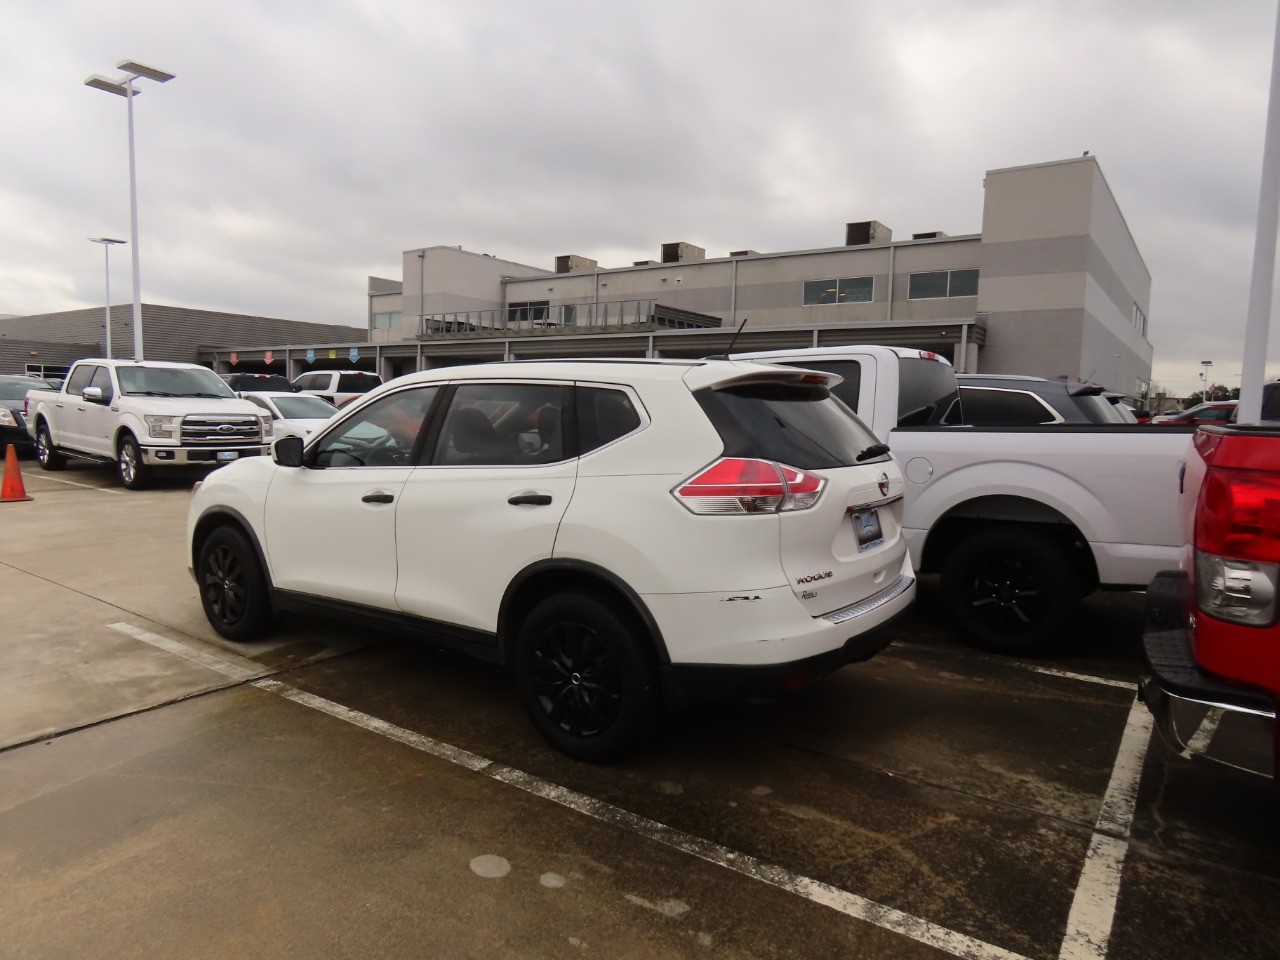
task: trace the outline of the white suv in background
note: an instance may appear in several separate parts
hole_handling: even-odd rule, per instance
[[[269,457],[229,465],[197,487],[188,517],[189,558],[206,615],[220,635],[243,642],[266,632],[276,611],[309,610],[415,635],[510,667],[535,726],[553,746],[574,757],[599,761],[643,741],[662,709],[704,697],[798,686],[881,651],[893,638],[892,623],[915,598],[915,578],[901,533],[903,478],[887,449],[827,391],[837,375],[758,364],[708,360],[518,362],[444,368],[401,377],[371,393],[307,440],[281,438]]]
[[[337,371],[317,371],[304,374],[292,381],[296,392],[320,396],[337,406],[342,406],[348,403],[382,384],[381,377],[373,373],[355,370],[341,370]]]

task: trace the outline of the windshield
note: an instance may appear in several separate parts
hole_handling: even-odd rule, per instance
[[[23,400],[28,390],[37,389],[47,389],[47,385],[36,381],[0,381],[0,400]]]
[[[273,401],[281,417],[285,419],[327,419],[337,412],[337,407],[319,396],[300,395],[285,397],[274,397]]]
[[[158,367],[144,366],[124,366],[116,368],[122,394],[167,397],[206,397],[235,398],[235,394],[223,380],[207,368]]]

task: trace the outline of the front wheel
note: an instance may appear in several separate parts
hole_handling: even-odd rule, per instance
[[[1010,526],[987,529],[968,538],[954,549],[942,568],[942,590],[945,604],[959,627],[976,646],[998,653],[1034,656],[1048,651],[1064,637],[1081,593],[1080,578],[1075,566],[1057,542],[1035,531]]]
[[[50,471],[62,470],[66,465],[66,458],[55,450],[47,424],[42,420],[39,424],[37,432],[36,451],[38,461],[43,470]]]
[[[574,758],[596,762],[615,758],[639,745],[652,734],[659,714],[657,671],[637,629],[612,605],[594,596],[575,593],[556,594],[539,603],[520,626],[513,653],[513,670],[531,720],[546,740],[556,749]]]
[[[144,489],[148,484],[150,478],[148,468],[144,465],[140,448],[132,434],[124,434],[119,443],[117,453],[117,465],[120,478],[126,488],[132,490]]]
[[[272,615],[267,580],[256,552],[248,541],[238,530],[225,526],[212,531],[201,547],[196,567],[196,575],[202,606],[209,622],[219,634],[233,641],[242,642],[258,639],[269,627]]]

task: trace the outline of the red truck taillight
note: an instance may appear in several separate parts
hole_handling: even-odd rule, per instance
[[[678,485],[672,492],[678,501],[693,513],[703,515],[735,515],[773,513],[808,509],[816,504],[826,483],[824,479],[793,467],[767,460],[750,458],[721,458]]]
[[[1280,473],[1213,467],[1207,472],[1198,498],[1195,520],[1195,578],[1198,609],[1203,613],[1225,621],[1252,626],[1268,626],[1276,621],[1276,591],[1280,576]]]

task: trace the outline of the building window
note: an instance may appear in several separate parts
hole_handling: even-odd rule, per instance
[[[910,274],[908,299],[924,299],[976,296],[978,291],[978,269],[963,269]]]
[[[549,301],[516,302],[509,304],[507,310],[508,325],[521,327],[533,325],[544,326],[548,324]]]
[[[803,302],[805,306],[841,303],[872,302],[874,292],[874,281],[872,277],[845,278],[807,281],[803,283]]]
[[[1144,312],[1135,301],[1133,308],[1133,313],[1132,322],[1136,329],[1145,337],[1147,330],[1147,318]]]
[[[391,329],[399,326],[402,320],[402,314],[399,310],[394,312],[373,313],[373,329]]]

